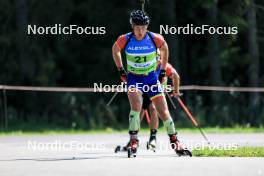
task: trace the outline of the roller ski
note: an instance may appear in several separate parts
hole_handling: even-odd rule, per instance
[[[138,143],[138,139],[131,139],[129,143],[129,145],[127,149],[128,158],[135,157],[136,157],[137,153]]]
[[[121,145],[116,146],[115,151],[115,153],[122,152],[126,152],[129,145],[129,141],[127,144],[128,145],[123,146],[119,146]]]
[[[151,136],[148,142],[147,143],[147,147],[146,145],[147,149],[148,150],[153,150],[151,151],[156,152],[156,137],[155,136]]]
[[[178,156],[187,156],[192,157],[192,155],[191,151],[188,150],[185,145],[178,140],[176,135],[171,135],[170,137],[170,141],[172,149],[176,150],[175,151]]]

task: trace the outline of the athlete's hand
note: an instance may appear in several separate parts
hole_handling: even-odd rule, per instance
[[[127,80],[127,74],[123,67],[119,68],[118,69],[120,75],[120,78],[122,82],[126,82]]]
[[[165,69],[161,69],[159,75],[158,80],[159,78],[160,83],[163,83],[164,79],[166,76],[166,70]]]
[[[171,92],[171,97],[173,97],[177,98],[181,96],[182,94],[178,91],[180,90],[173,90],[172,94]]]

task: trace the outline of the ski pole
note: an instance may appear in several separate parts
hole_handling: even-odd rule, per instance
[[[179,103],[182,107],[186,113],[189,118],[196,127],[197,127],[204,138],[208,143],[209,145],[210,143],[208,139],[205,135],[197,121],[192,114],[188,109],[181,99],[180,97],[175,98],[177,99]]]
[[[176,107],[174,103],[173,102],[173,101],[168,92],[166,92],[166,94],[169,99],[169,100],[171,103],[174,109],[176,109]]]
[[[178,101],[181,106],[184,110],[187,115],[194,125],[194,126],[198,128],[203,137],[208,143],[209,145],[210,143],[208,139],[205,135],[200,126],[194,117],[188,109],[180,98],[181,94],[182,95],[181,93],[180,96],[176,97],[175,97]],[[166,94],[168,97],[170,101],[174,108],[175,110],[176,108],[176,107],[172,99],[168,93],[167,91]]]
[[[116,91],[109,101],[108,100],[107,106],[111,106],[110,105],[119,92],[118,91],[117,89]],[[123,82],[121,83],[123,88],[124,89],[123,85],[124,87],[124,83]]]
[[[115,92],[115,93],[111,98],[107,104],[108,107],[117,95],[118,93],[118,92]]]

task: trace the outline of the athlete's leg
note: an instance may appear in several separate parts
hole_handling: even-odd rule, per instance
[[[128,74],[127,76],[128,94],[128,98],[130,103],[130,107],[129,120],[129,134],[130,136],[129,147],[133,148],[137,148],[138,139],[137,138],[137,134],[140,128],[140,113],[142,106],[142,101],[143,103],[142,96],[142,89],[141,91],[138,87],[137,89],[137,83],[140,82],[140,78],[135,76],[131,74]]]
[[[148,109],[150,116],[150,125],[149,123],[150,131],[150,135],[148,143],[148,148],[149,148],[155,151],[156,147],[156,137],[158,126],[159,121],[156,109],[152,102],[149,105]]]
[[[147,93],[143,93],[143,104],[142,109],[144,109],[149,114],[150,118],[149,129],[150,127],[150,140],[148,141],[153,141],[151,140],[156,139],[156,135],[158,126],[158,118],[157,113],[155,107],[152,103]]]
[[[190,155],[190,153],[187,149],[185,145],[179,142],[173,121],[168,110],[168,108],[166,100],[164,95],[160,96],[155,97],[157,98],[152,99],[152,101],[154,104],[156,108],[159,115],[163,121],[164,125],[166,129],[170,139],[171,147],[175,150],[178,155]]]
[[[145,110],[142,108],[140,112],[140,121],[142,121],[145,115]]]
[[[129,131],[138,131],[140,127],[140,113],[142,105],[142,95],[141,91],[135,89],[133,90],[129,90],[128,93],[128,98],[130,103],[131,111],[130,109],[129,120]]]
[[[140,112],[142,108],[142,103],[143,101],[142,96],[142,92],[140,90],[134,89],[130,89],[128,92],[128,97],[130,105],[132,111],[135,111]]]
[[[159,121],[157,112],[155,107],[153,103],[151,103],[148,108],[148,109],[150,116],[150,125],[149,125],[151,130],[154,129],[158,130],[156,129],[158,129]]]
[[[140,128],[140,113],[142,105],[142,92],[136,89],[129,89],[128,92],[128,97],[130,104],[131,109],[129,115],[129,131],[130,139],[129,146],[132,148],[136,149],[138,145],[138,141],[137,134]]]
[[[164,95],[163,93],[161,94],[156,96],[152,98],[152,101],[155,106],[156,109],[159,117],[160,117],[163,122],[169,136],[170,135],[176,134],[176,133],[173,121],[169,112],[166,100]]]
[[[142,105],[142,109],[140,115],[140,117],[141,121],[142,121],[144,117],[146,114],[145,115],[145,110],[147,110],[149,105],[149,103],[150,99],[148,102],[148,98],[149,99],[147,94],[145,93],[143,93],[142,96],[143,100]]]
[[[174,150],[175,148],[176,153],[180,151],[184,151],[185,147],[178,141],[175,128],[174,123],[169,112],[166,99],[162,90],[160,92],[159,86],[160,86],[158,82],[156,91],[154,90],[148,93],[156,109],[159,116],[163,122],[168,135],[169,136],[171,145]]]

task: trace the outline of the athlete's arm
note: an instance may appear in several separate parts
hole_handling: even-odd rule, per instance
[[[126,82],[127,78],[126,80],[127,74],[123,67],[121,55],[121,50],[117,44],[115,43],[112,48],[112,53],[114,60],[119,72],[121,81],[124,82]]]
[[[164,70],[166,70],[166,68],[168,61],[169,53],[168,46],[162,35],[154,33],[154,41],[157,47],[158,49],[159,47],[160,53],[161,65],[161,69]]]
[[[117,45],[116,43],[115,43],[112,48],[112,55],[115,63],[118,69],[123,68],[122,60],[121,55],[121,50]]]
[[[169,52],[168,46],[165,40],[164,42],[160,49],[161,66],[162,67],[160,68],[165,70],[168,62]]]
[[[172,78],[173,88],[173,96],[179,96],[180,94],[179,88],[180,86],[180,77],[176,70],[174,68],[170,77],[171,80]]]

